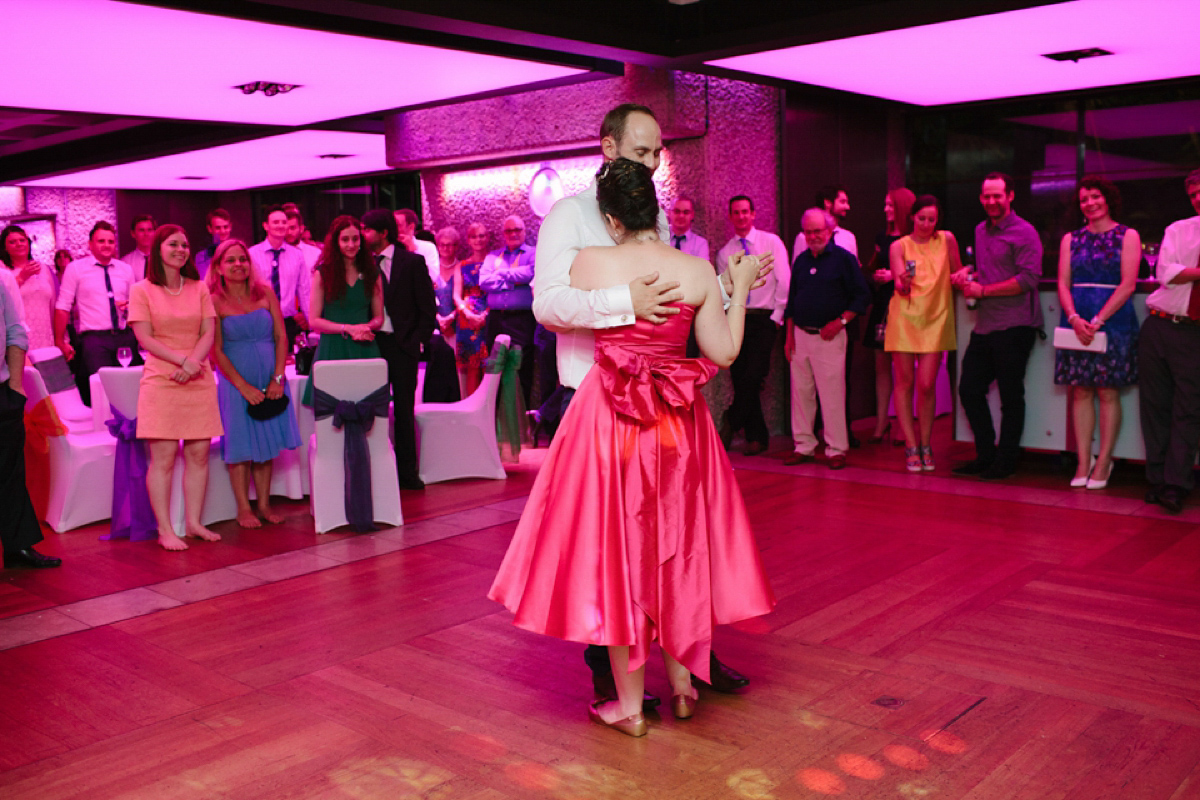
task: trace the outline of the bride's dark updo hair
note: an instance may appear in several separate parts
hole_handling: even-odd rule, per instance
[[[604,163],[597,177],[597,201],[602,214],[608,214],[621,222],[629,232],[634,233],[656,228],[659,209],[651,171],[646,165],[624,158]]]

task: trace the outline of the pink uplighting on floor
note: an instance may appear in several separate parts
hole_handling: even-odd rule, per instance
[[[1020,96],[1200,75],[1200,59],[1196,56],[1195,31],[1200,19],[1200,4],[1194,0],[1075,0],[1063,3],[709,61],[714,66],[926,106]],[[1051,62],[1044,54],[1092,47],[1104,48],[1114,55],[1074,62]]]
[[[25,186],[159,190],[199,190],[228,191],[323,179],[387,170],[384,135],[309,130],[90,170],[26,182]],[[320,157],[331,153],[349,157],[332,159]]]
[[[0,105],[19,107],[183,119],[296,126],[581,74],[580,69],[427,46],[316,31],[107,0],[4,0],[3,14],[12,32],[0,50],[0,73],[6,77],[0,96]],[[269,97],[259,92],[247,95],[232,87],[258,81],[301,86],[292,92]]]

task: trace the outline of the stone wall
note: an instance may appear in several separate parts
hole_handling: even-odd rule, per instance
[[[77,259],[88,252],[89,233],[95,222],[102,219],[112,223],[117,230],[121,229],[116,210],[116,190],[96,189],[79,189],[28,187],[25,191],[25,212],[31,214],[55,214],[57,249],[68,249]]]
[[[781,93],[774,87],[673,71],[628,67],[624,76],[392,115],[386,122],[388,161],[394,167],[421,170],[425,227],[434,230],[452,224],[465,234],[466,225],[477,220],[487,225],[498,242],[502,219],[513,213],[525,219],[529,240],[535,244],[540,220],[530,207],[525,193],[532,175],[543,165],[553,166],[562,178],[567,195],[585,189],[600,163],[598,130],[605,111],[623,102],[638,102],[653,108],[663,130],[666,151],[655,180],[664,207],[680,194],[691,196],[697,205],[696,230],[709,239],[714,254],[733,234],[727,219],[727,199],[741,193],[754,198],[759,229],[775,231],[780,221]],[[787,378],[780,342],[763,400],[772,432],[784,432],[787,424]],[[724,372],[705,390],[714,413],[720,414],[729,403],[728,373]]]

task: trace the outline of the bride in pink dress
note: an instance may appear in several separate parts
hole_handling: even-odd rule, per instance
[[[571,641],[608,646],[619,700],[592,705],[592,720],[636,737],[647,730],[641,710],[645,665],[651,641],[660,641],[677,718],[691,717],[697,700],[691,674],[708,681],[712,628],[767,613],[775,606],[739,489],[699,387],[735,359],[742,342],[746,297],[759,272],[756,258],[738,258],[728,268],[735,286],[727,314],[716,276],[708,262],[683,254],[659,240],[656,231],[658,204],[647,167],[624,159],[606,164],[596,183],[599,206],[616,246],[584,248],[571,266],[571,286],[587,290],[608,288],[657,271],[662,281],[678,281],[684,297],[679,312],[659,327],[641,319],[634,326],[595,331],[596,367],[588,373],[571,403],[535,484],[489,596],[514,612],[516,626]],[[684,350],[693,322],[704,359],[685,359]]]

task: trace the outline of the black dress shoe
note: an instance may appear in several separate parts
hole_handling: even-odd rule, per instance
[[[18,567],[26,567],[39,569],[60,567],[63,561],[59,558],[46,556],[31,548],[8,552],[3,555],[4,564],[5,568]]]
[[[597,702],[617,701],[618,697],[614,682],[611,673],[599,673],[593,672],[593,689]],[[660,698],[647,692],[643,692],[643,698],[642,707],[644,711],[652,711],[662,703]]]
[[[706,683],[695,675],[692,676],[692,684],[701,687],[709,687],[719,692],[726,693],[735,693],[749,684],[750,679],[719,661],[714,653],[710,653],[710,682]]]
[[[991,460],[977,458],[951,470],[953,474],[963,476],[973,476],[980,475],[986,471],[992,464]]]
[[[1184,492],[1177,487],[1171,486],[1164,486],[1158,493],[1158,503],[1168,512],[1172,514],[1179,514],[1183,509]]]
[[[1159,483],[1155,485],[1151,485],[1146,491],[1144,497],[1144,502],[1147,504],[1159,504],[1161,501],[1160,494],[1165,487]]]
[[[998,457],[995,461],[979,474],[980,479],[986,481],[1007,479],[1016,473],[1015,463]]]

